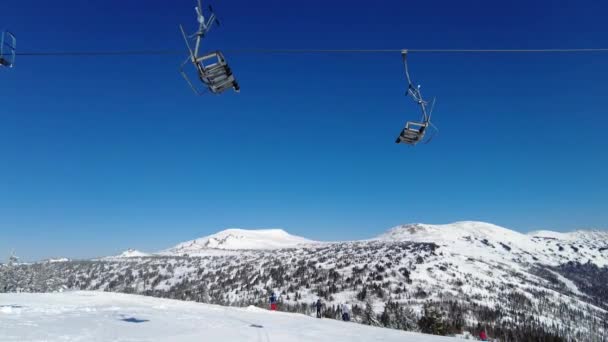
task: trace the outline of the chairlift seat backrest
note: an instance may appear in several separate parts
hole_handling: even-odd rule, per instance
[[[16,39],[14,35],[7,31],[3,31],[0,36],[0,65],[7,67],[13,67],[14,65],[16,53]]]

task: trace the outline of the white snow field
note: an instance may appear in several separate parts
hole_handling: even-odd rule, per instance
[[[102,341],[125,342],[162,341],[180,342],[201,341],[241,342],[246,341],[330,341],[334,342],[379,341],[421,342],[452,341],[457,339],[374,327],[326,319],[319,319],[299,314],[270,311],[253,307],[239,308],[115,293],[77,291],[60,293],[6,293],[0,294],[0,342],[80,341],[85,342]]]

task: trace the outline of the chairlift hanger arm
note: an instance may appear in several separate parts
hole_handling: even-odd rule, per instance
[[[405,73],[408,83],[409,88],[415,87],[412,82],[410,76],[408,68],[407,60],[407,56],[408,50],[404,49],[405,50],[401,50],[402,57],[404,65]]]

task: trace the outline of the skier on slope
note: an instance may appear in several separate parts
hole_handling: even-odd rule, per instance
[[[320,297],[315,304],[316,308],[316,312],[317,318],[321,318],[321,315],[322,303],[320,299]]]
[[[344,302],[342,305],[342,317],[343,321],[350,321],[350,307],[347,302]]]
[[[275,311],[277,310],[277,299],[275,293],[273,292],[270,297],[269,299],[270,303],[270,310]]]

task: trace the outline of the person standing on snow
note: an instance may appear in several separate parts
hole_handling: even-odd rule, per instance
[[[344,302],[342,305],[342,317],[343,321],[350,321],[350,307],[347,302]]]
[[[273,292],[269,299],[270,303],[270,310],[275,311],[277,310],[277,299],[275,293]]]
[[[320,297],[315,304],[316,308],[316,312],[317,318],[321,318],[321,315],[322,303],[320,299]]]

